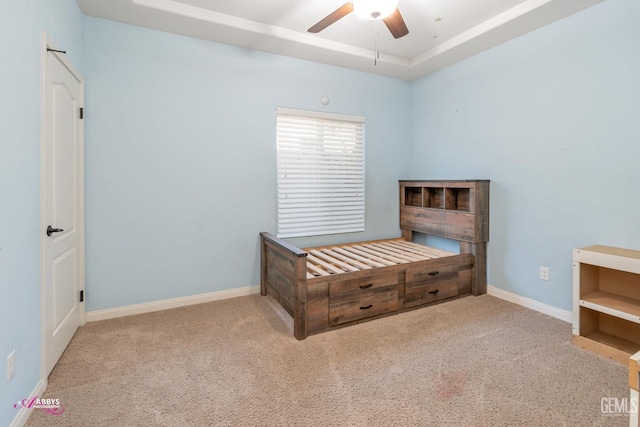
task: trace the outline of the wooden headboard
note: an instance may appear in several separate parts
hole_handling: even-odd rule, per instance
[[[486,244],[489,240],[489,200],[490,180],[401,180],[400,185],[400,226],[405,240],[413,240],[413,231],[460,241],[460,253],[472,253],[476,258],[474,274],[478,284],[479,293],[486,293]]]

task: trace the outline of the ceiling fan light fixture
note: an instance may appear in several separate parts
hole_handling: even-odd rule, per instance
[[[398,4],[398,0],[353,0],[353,7],[357,16],[362,19],[382,19],[391,15],[396,9]]]

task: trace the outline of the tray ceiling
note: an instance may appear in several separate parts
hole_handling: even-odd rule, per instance
[[[399,0],[398,6],[410,32],[407,36],[395,40],[381,21],[361,20],[353,13],[341,19],[318,34],[307,33],[307,29],[345,3],[344,0],[109,0],[77,0],[84,14],[96,17],[242,47],[409,80],[415,79],[605,0]],[[374,65],[376,39],[378,40],[379,58]]]

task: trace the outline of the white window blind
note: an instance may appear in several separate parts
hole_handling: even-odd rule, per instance
[[[277,235],[284,238],[364,231],[364,117],[278,108],[277,113]]]

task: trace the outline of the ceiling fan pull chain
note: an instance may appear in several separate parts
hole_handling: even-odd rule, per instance
[[[376,19],[374,23],[375,27],[375,32],[374,47],[375,51],[374,58],[374,66],[377,66],[377,61],[379,58],[379,21],[377,20]]]
[[[377,61],[379,57],[378,45],[378,41],[376,36],[375,43],[374,50],[375,48],[374,57],[374,66],[377,65]]]
[[[380,57],[379,37],[379,32],[380,31],[376,30],[376,59],[379,59]],[[378,26],[378,24],[376,21],[376,26]]]

